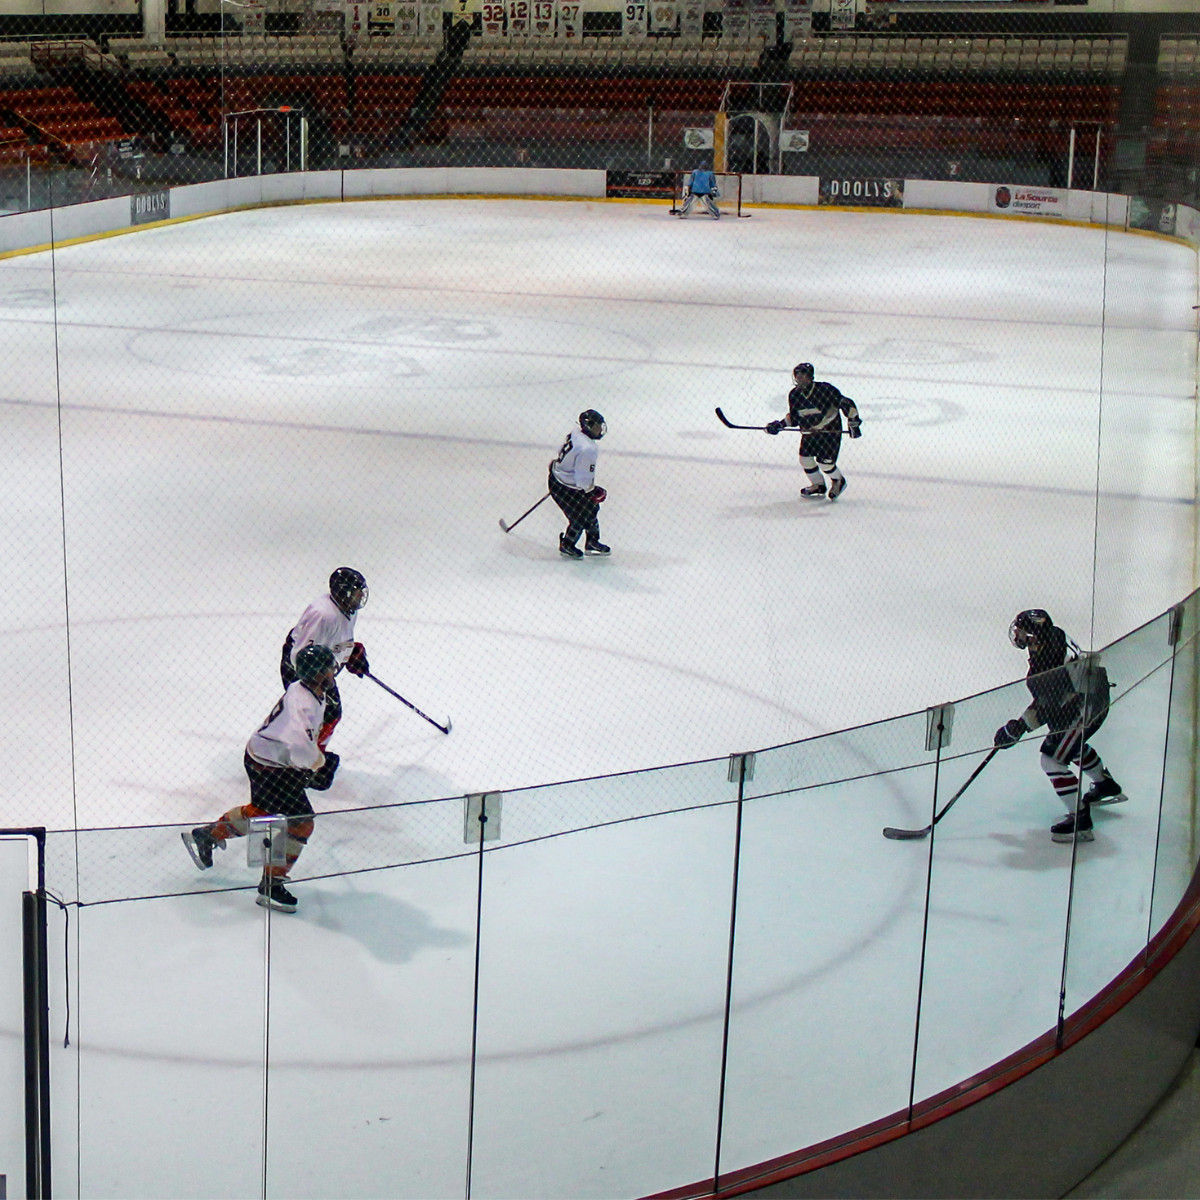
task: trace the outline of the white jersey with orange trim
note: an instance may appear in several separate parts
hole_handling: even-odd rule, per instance
[[[349,658],[355,642],[355,628],[357,611],[347,616],[328,593],[311,603],[290,633],[291,641],[291,663],[294,668],[298,651],[309,645],[324,645],[332,651],[339,666],[343,666]]]
[[[317,770],[324,764],[324,756],[317,743],[325,711],[325,699],[317,696],[303,683],[297,680],[289,686],[264,723],[249,739],[246,749],[251,758],[264,766]]]
[[[556,458],[551,464],[551,471],[558,482],[569,488],[582,491],[590,491],[595,483],[595,472],[598,456],[597,442],[576,426],[567,436]]]

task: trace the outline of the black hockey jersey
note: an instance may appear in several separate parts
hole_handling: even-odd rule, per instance
[[[1107,671],[1091,656],[1080,656],[1061,628],[1052,626],[1039,636],[1038,644],[1030,649],[1027,685],[1033,701],[1026,713],[1026,722],[1032,729],[1044,724],[1057,732],[1068,728],[1086,713],[1086,723],[1100,722],[1107,715],[1110,687]]]
[[[833,384],[817,380],[806,387],[798,385],[792,388],[789,394],[789,424],[800,429],[815,431],[841,431],[839,412],[845,413],[850,429],[856,428],[862,423],[854,401],[844,396]]]

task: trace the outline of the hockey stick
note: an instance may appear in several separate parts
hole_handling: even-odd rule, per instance
[[[765,426],[735,424],[728,420],[728,419],[719,407],[715,409],[716,414],[722,423],[728,428],[738,430],[750,430],[762,432],[766,432]],[[811,430],[803,430],[793,426],[784,426],[782,430],[792,430],[798,432],[815,432]]]
[[[365,675],[392,696],[400,701],[444,734],[451,733],[452,724],[451,720],[448,716],[445,727],[432,719],[413,704],[368,671]]]
[[[502,518],[499,521],[499,525],[504,532],[508,533],[519,524],[547,499],[551,494],[548,492],[520,517],[515,521],[508,525]]]
[[[996,755],[1001,747],[993,747],[955,794],[935,817],[931,824],[921,829],[913,830],[888,827],[883,829],[883,836],[895,840],[916,840],[923,839],[931,833],[934,825],[939,822]]]

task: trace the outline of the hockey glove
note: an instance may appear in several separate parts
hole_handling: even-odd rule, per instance
[[[600,504],[606,499],[607,495],[606,489],[597,485],[590,491],[590,497],[595,504]]]
[[[861,422],[848,423],[848,434],[851,439],[855,439],[861,437]]]
[[[311,772],[311,781],[304,786],[315,790],[325,791],[330,787],[340,764],[340,758],[337,753],[330,751],[324,751],[324,762],[318,770]]]
[[[765,431],[771,435],[776,435],[788,426],[785,420],[775,420],[765,425]]]
[[[1028,730],[1028,726],[1022,718],[1015,718],[1008,721],[996,731],[994,738],[994,747],[999,748],[1009,748],[1015,745]]]
[[[355,642],[350,656],[346,664],[346,669],[360,678],[369,672],[369,665],[363,644]]]

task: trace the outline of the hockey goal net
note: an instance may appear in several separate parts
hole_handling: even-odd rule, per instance
[[[722,216],[740,217],[750,215],[742,211],[742,175],[738,173],[718,172],[715,177],[719,194],[715,201]],[[677,171],[675,175],[673,203],[671,213],[680,214],[690,193],[691,171]],[[702,214],[706,211],[701,198],[697,197],[691,209],[691,214]]]

